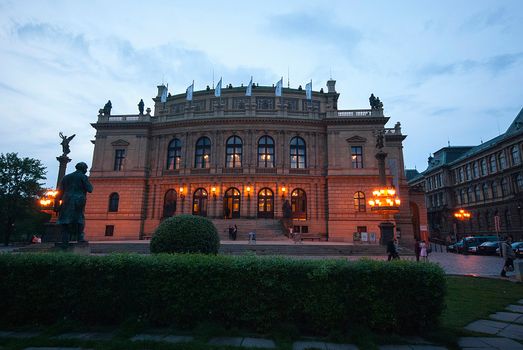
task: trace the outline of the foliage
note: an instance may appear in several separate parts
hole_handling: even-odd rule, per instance
[[[2,254],[0,260],[0,293],[0,300],[9,300],[3,305],[0,326],[33,323],[51,323],[65,319],[75,320],[92,324],[116,324],[132,317],[156,325],[168,325],[180,328],[188,328],[207,322],[256,331],[267,331],[282,325],[294,325],[302,332],[321,334],[334,331],[343,332],[356,325],[379,331],[413,332],[434,326],[442,312],[446,287],[442,268],[430,263],[422,264],[404,261],[389,263],[363,260],[356,262],[337,260],[295,260],[275,257],[261,258],[250,256],[237,257],[189,254],[82,256],[63,254]]]
[[[150,249],[152,253],[192,253],[217,254],[219,247],[219,236],[216,228],[210,220],[204,217],[189,215],[179,215],[165,220],[157,228],[151,240]]]
[[[40,181],[45,179],[45,168],[38,159],[26,158],[19,158],[17,153],[8,153],[6,154],[0,154],[0,217],[3,224],[4,238],[4,244],[8,245],[16,223],[26,218],[29,213],[36,208],[36,199],[43,194],[43,189]]]

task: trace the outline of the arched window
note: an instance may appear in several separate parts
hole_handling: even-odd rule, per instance
[[[291,202],[292,218],[299,220],[307,220],[307,203],[305,191],[301,189],[294,189],[291,194]]]
[[[240,137],[236,136],[231,136],[233,137],[229,137],[226,143],[226,168],[237,168],[242,166],[242,141]]]
[[[472,187],[468,187],[467,193],[468,201],[469,203],[473,203],[474,202],[473,189]]]
[[[461,200],[462,198],[461,202],[464,204],[467,204],[468,202],[468,195],[467,197],[465,189],[461,189],[460,194]]]
[[[474,187],[475,193],[475,197],[476,201],[481,201],[482,197],[481,199],[481,189],[479,185],[477,185]]]
[[[356,211],[360,212],[364,212],[366,211],[366,207],[365,196],[364,192],[358,191],[354,193],[354,206]]]
[[[208,195],[206,190],[202,188],[199,188],[194,192],[193,197],[193,205],[192,214],[194,215],[203,216],[207,216],[207,205]]]
[[[465,170],[466,168],[466,179],[467,181],[471,179],[471,169],[470,164],[467,164]]]
[[[290,164],[291,168],[306,168],[307,164],[306,163],[306,145],[304,140],[300,137],[293,137],[290,142]]]
[[[171,141],[170,142],[168,146],[167,157],[167,170],[170,170],[179,169],[181,164],[181,143],[179,139],[176,138]]]
[[[493,181],[491,187],[492,185],[492,198],[494,198],[494,199],[498,197],[498,186],[496,181]]]
[[[485,176],[487,173],[487,163],[485,159],[482,159],[481,162],[481,176]]]
[[[476,160],[473,164],[473,177],[476,178],[479,176],[479,166],[477,161]]]
[[[459,170],[459,182],[463,182],[464,180],[464,172],[462,167],[460,167]]]
[[[494,155],[491,155],[489,161],[490,159],[490,172],[493,173],[497,171],[497,167],[496,158]]]
[[[521,158],[519,149],[518,145],[514,145],[511,149],[512,166],[513,165],[519,165],[521,162]]]
[[[483,197],[485,200],[490,199],[490,196],[489,187],[487,183],[484,183],[483,186]]]
[[[258,142],[258,167],[263,168],[273,168],[275,163],[274,156],[274,140],[269,136],[262,136]]]
[[[523,176],[520,174],[519,173],[516,177],[516,184],[519,191],[522,191],[523,189]]]
[[[509,193],[509,189],[508,182],[506,178],[503,178],[501,181],[501,195],[503,196],[507,196]]]
[[[119,194],[115,192],[116,193],[111,193],[109,197],[109,204],[108,211],[111,212],[118,212],[119,202]]]
[[[200,137],[196,143],[195,156],[195,168],[209,168],[210,164],[211,143],[209,137]]]
[[[268,188],[262,188],[258,194],[258,218],[274,218],[274,196],[272,191]]]
[[[163,214],[162,218],[170,217],[174,215],[176,211],[177,198],[177,194],[175,190],[171,189],[166,192],[164,197]]]
[[[503,151],[498,154],[499,166],[501,171],[502,170],[506,168],[506,158],[504,153]]]
[[[223,201],[224,218],[228,219],[239,218],[240,216],[240,210],[241,196],[240,191],[236,188],[230,188],[225,191]]]

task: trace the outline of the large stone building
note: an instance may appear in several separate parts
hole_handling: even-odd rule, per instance
[[[411,177],[408,182],[411,189],[422,188],[425,193],[425,199],[431,236],[441,238],[454,238],[470,234],[512,234],[517,241],[523,239],[523,171],[521,154],[523,149],[523,108],[505,133],[477,146],[445,147],[437,151],[428,161],[428,168],[420,174]],[[464,209],[472,214],[470,220],[457,220],[453,214],[460,209]]]
[[[350,110],[339,110],[337,104],[339,95],[335,89],[335,80],[327,83],[327,92],[314,90],[309,101],[304,90],[284,88],[281,97],[276,97],[274,87],[253,85],[251,96],[246,96],[246,87],[222,88],[220,97],[216,97],[213,88],[194,92],[190,101],[185,94],[169,95],[164,103],[160,100],[167,87],[159,85],[153,114],[112,115],[101,112],[93,126],[96,130],[90,180],[96,189],[88,197],[86,212],[86,233],[90,240],[139,239],[150,237],[163,218],[181,214],[203,215],[212,219],[220,230],[227,225],[240,222],[240,231],[253,228],[261,230],[269,228],[281,236],[283,231],[279,223],[284,214],[284,203],[288,201],[292,214],[292,228],[303,233],[318,234],[331,241],[351,241],[364,239],[378,243],[383,234],[388,238],[400,231],[404,238],[412,237],[412,222],[408,198],[408,188],[404,173],[402,142],[405,138],[398,123],[392,128],[384,128],[390,117],[384,116],[382,108]],[[378,133],[383,134],[388,183],[394,185],[403,201],[398,214],[385,218],[371,211],[367,203],[378,182],[376,139]]]

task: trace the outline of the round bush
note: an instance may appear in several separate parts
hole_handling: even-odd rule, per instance
[[[152,253],[192,253],[217,254],[219,247],[219,236],[216,228],[210,220],[204,217],[188,215],[179,215],[165,220],[157,228],[151,240],[150,249]]]

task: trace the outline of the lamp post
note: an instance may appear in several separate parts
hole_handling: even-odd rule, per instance
[[[463,223],[462,224],[466,221],[470,220],[471,216],[471,213],[465,209],[457,209],[459,210],[455,211],[453,215],[455,219],[460,221]],[[467,252],[466,242],[467,241],[463,240],[463,251],[465,255]],[[455,241],[457,244],[457,226],[455,223],[454,235],[455,233]],[[457,247],[456,250],[458,249]]]

